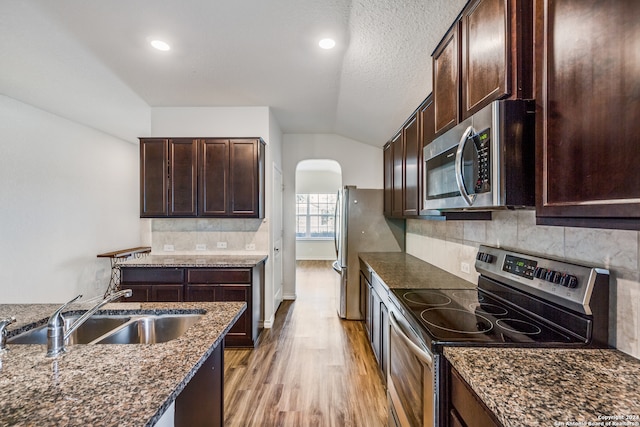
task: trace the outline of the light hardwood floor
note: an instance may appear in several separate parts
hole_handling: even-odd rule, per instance
[[[327,262],[298,262],[297,273],[297,301],[284,301],[277,312],[273,328],[264,330],[256,348],[252,350],[236,349],[225,349],[225,426],[360,426],[373,427],[386,425],[387,405],[383,382],[367,340],[363,322],[340,320],[336,314],[335,284],[338,277]]]

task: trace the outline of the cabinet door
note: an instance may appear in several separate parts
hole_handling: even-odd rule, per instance
[[[423,150],[425,146],[432,142],[435,136],[435,128],[434,105],[432,95],[429,95],[421,105],[418,110],[419,118],[419,154],[418,159],[419,203],[420,214],[424,214],[423,210],[424,206],[424,163]]]
[[[404,127],[403,131],[404,159],[403,167],[404,189],[404,197],[403,216],[414,216],[419,214],[420,206],[420,191],[421,187],[419,177],[419,164],[421,157],[419,134],[418,114],[417,111]]]
[[[223,427],[224,421],[224,345],[218,344],[175,400],[175,416],[173,425],[177,427],[210,426]]]
[[[477,0],[468,5],[461,18],[462,52],[461,70],[462,74],[462,85],[461,90],[462,104],[461,120],[465,119],[492,101],[503,97],[509,94],[509,69],[508,54],[510,47],[508,35],[510,31],[507,10],[507,0]]]
[[[381,300],[377,293],[373,289],[372,291],[372,347],[376,358],[380,366],[382,362],[381,345],[382,345],[381,338],[381,326]]]
[[[157,302],[180,302],[184,301],[184,294],[183,292],[184,288],[182,284],[169,285],[163,284],[161,285],[153,285],[151,290],[152,294],[152,301]]]
[[[373,345],[373,318],[374,296],[374,292],[372,286],[368,283],[367,298],[368,302],[367,303],[367,310],[366,325],[368,333],[369,342]]]
[[[247,308],[227,334],[225,340],[226,344],[232,346],[253,346],[252,313],[252,303],[251,286],[247,285],[220,285],[216,290],[216,301],[233,302],[247,302]]]
[[[197,215],[197,140],[189,139],[171,139],[169,142],[169,191],[170,195],[169,212],[169,216],[174,216],[185,217]]]
[[[539,224],[583,226],[640,229],[640,151],[638,143],[640,132],[640,91],[638,87],[638,72],[640,65],[637,42],[640,38],[640,1],[603,2],[592,0],[568,0],[562,1],[540,0],[536,2],[536,46],[536,84],[537,90],[536,133],[537,195],[536,212]]]
[[[403,203],[404,198],[403,194],[403,180],[404,152],[403,147],[402,132],[399,132],[393,139],[391,143],[393,160],[393,181],[392,204],[392,217],[402,217],[404,208]]]
[[[216,291],[217,285],[201,284],[192,284],[190,283],[186,285],[186,290],[185,301],[191,302],[216,301]]]
[[[384,146],[383,153],[383,160],[384,168],[383,172],[384,178],[384,215],[388,217],[392,217],[393,197],[393,164],[392,145],[390,141]]]
[[[435,121],[435,129],[436,135],[440,135],[457,124],[459,116],[459,55],[458,38],[459,25],[457,21],[444,37],[434,53],[433,58],[433,89]]]
[[[264,153],[262,144],[256,140],[232,140],[230,147],[229,185],[230,205],[230,214],[235,217],[259,217],[260,213],[260,199],[262,191],[260,187],[263,185],[261,178],[261,164]]]
[[[468,427],[500,427],[501,425],[495,418],[495,417],[486,407],[455,369],[451,368],[450,377],[450,406],[449,413],[457,416],[459,422]]]
[[[229,158],[229,141],[224,139],[207,139],[200,142],[201,159],[200,182],[200,202],[198,211],[200,216],[223,216],[228,214],[228,208]]]
[[[152,285],[144,285],[136,284],[134,285],[128,284],[120,286],[123,289],[131,289],[132,295],[128,298],[122,299],[122,302],[146,302],[153,301],[152,290]]]
[[[167,216],[168,212],[168,140],[164,139],[148,139],[140,138],[140,217],[158,217]]]
[[[386,383],[387,374],[388,372],[389,344],[389,316],[387,307],[381,300],[380,307],[380,364],[383,375],[383,379]]]

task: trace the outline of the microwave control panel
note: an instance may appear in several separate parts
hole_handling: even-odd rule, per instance
[[[474,193],[483,193],[491,191],[491,178],[490,133],[490,127],[479,132],[472,136],[478,157],[478,172],[477,179],[475,184]]]

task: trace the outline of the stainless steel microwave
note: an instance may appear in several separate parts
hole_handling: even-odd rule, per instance
[[[531,207],[535,205],[535,102],[531,100],[499,100],[492,103],[457,125],[424,147],[424,209],[429,210],[487,210]]]

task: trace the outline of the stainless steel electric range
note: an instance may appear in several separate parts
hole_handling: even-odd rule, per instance
[[[476,289],[390,289],[390,351],[387,383],[390,403],[390,420],[398,426],[442,426],[447,424],[441,413],[445,410],[443,396],[447,396],[446,361],[441,353],[444,346],[573,347],[606,347],[608,342],[609,272],[605,269],[570,263],[501,248],[481,246],[477,254],[475,267],[480,274]]]

